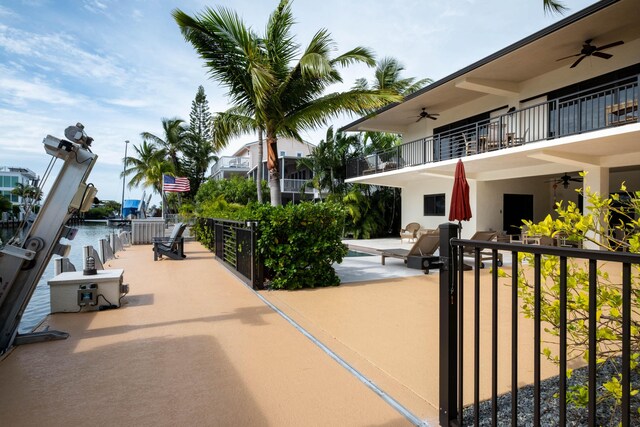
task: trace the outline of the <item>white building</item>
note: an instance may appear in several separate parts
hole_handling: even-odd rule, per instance
[[[385,107],[374,114],[345,126],[346,131],[382,131],[402,134],[403,144],[391,150],[359,159],[348,165],[348,181],[401,188],[402,195],[402,223],[419,222],[424,228],[434,228],[447,221],[455,167],[459,158],[463,159],[470,188],[473,217],[463,230],[463,238],[469,238],[477,230],[496,230],[516,234],[522,219],[541,220],[554,209],[555,200],[573,201],[582,206],[583,202],[575,189],[582,186],[605,196],[618,191],[623,180],[630,191],[640,190],[640,129],[638,106],[640,79],[640,6],[639,0],[603,0],[444,78],[405,98],[403,102]],[[583,183],[577,174],[581,171],[588,171]]]
[[[298,167],[298,159],[309,156],[315,146],[309,143],[287,138],[278,138],[278,153],[280,164],[280,181],[283,204],[300,199],[301,190],[306,182],[313,176],[311,171],[304,167]],[[268,180],[267,167],[267,151],[265,146],[262,159],[259,159],[259,152],[258,141],[245,144],[231,156],[223,156],[211,168],[211,179],[223,179],[238,175],[247,177],[255,180],[259,173],[263,180]],[[304,189],[305,196],[311,199],[314,195],[313,189]]]
[[[11,194],[11,191],[15,188],[17,184],[28,185],[37,185],[38,176],[34,172],[26,168],[16,167],[0,166],[0,195],[10,200],[15,205],[21,205],[23,202],[22,197]]]

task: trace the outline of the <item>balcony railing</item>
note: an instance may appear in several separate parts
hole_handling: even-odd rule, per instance
[[[304,193],[313,194],[313,188],[308,188],[310,187],[305,188],[305,184],[309,180],[297,179],[280,179],[281,187],[281,192],[289,192],[300,193],[304,187]]]
[[[250,157],[242,157],[224,156],[219,159],[214,165],[212,169],[212,175],[213,175],[223,169],[250,169]]]
[[[639,93],[638,86],[640,75],[567,96],[534,105],[414,141],[404,143],[390,149],[351,160],[347,163],[347,178],[351,178],[446,160],[471,156],[487,152],[508,149],[525,144],[637,122],[639,117],[638,106]]]

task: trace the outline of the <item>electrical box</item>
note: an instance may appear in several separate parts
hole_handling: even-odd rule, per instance
[[[83,271],[65,272],[57,275],[47,282],[50,288],[51,313],[64,312],[94,311],[106,306],[120,307],[120,298],[123,294],[123,269],[110,269],[108,270],[98,270],[96,275],[84,275]]]

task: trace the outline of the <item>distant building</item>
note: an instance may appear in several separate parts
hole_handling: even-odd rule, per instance
[[[283,204],[299,201],[304,184],[313,177],[312,171],[305,167],[299,167],[297,163],[300,158],[309,156],[315,146],[309,143],[281,137],[278,141],[278,153],[280,165],[280,181]],[[243,146],[231,156],[223,156],[211,168],[211,179],[225,179],[234,176],[243,176],[256,180],[259,175],[262,180],[268,180],[266,147],[264,148],[262,159],[259,159],[258,150],[258,141],[254,141]],[[315,197],[314,189],[308,188],[304,190],[305,198],[311,199]]]
[[[23,203],[22,197],[11,194],[12,190],[19,184],[37,186],[38,177],[33,171],[27,168],[3,166],[0,166],[0,195],[10,200],[15,205],[19,205]]]

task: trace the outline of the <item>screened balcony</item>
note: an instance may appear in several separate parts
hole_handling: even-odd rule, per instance
[[[638,122],[639,117],[638,106],[639,93],[638,84],[640,76],[627,78],[520,109],[513,109],[506,113],[417,140],[403,143],[391,149],[350,160],[347,164],[347,178],[352,178],[452,159],[477,155],[488,152],[506,150],[526,144],[604,129]]]

